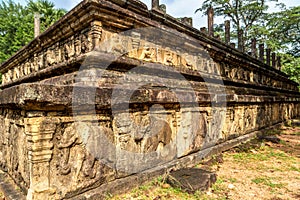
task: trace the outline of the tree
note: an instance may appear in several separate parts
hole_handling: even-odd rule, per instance
[[[31,12],[32,13],[37,13],[41,14],[41,31],[45,31],[47,28],[48,27],[54,23],[66,13],[66,10],[62,9],[55,9],[55,7],[54,3],[50,2],[47,0],[37,0],[36,2],[32,0],[30,0],[28,3],[28,8]]]
[[[33,24],[28,11],[24,7],[19,4],[14,3],[12,0],[7,1],[9,2],[3,2],[0,6],[0,63],[1,63],[8,58],[14,53],[29,42],[33,37]]]
[[[194,12],[202,11],[205,15],[208,8],[210,7],[214,8],[214,12],[216,16],[224,16],[224,18],[228,18],[233,23],[233,27],[236,33],[239,33],[243,29],[243,35],[246,41],[250,41],[249,39],[254,36],[249,35],[251,27],[255,25],[260,23],[260,19],[267,14],[268,7],[267,2],[272,1],[278,1],[276,0],[205,0],[202,5],[203,6]]]
[[[276,50],[280,53],[283,59],[283,64],[282,71],[288,74],[292,80],[300,83],[300,6],[294,7],[288,9],[283,5],[281,11],[268,14],[265,19],[265,24],[257,29],[257,35],[263,35],[266,39],[265,43],[267,44],[270,49]]]
[[[282,50],[283,47],[288,50],[286,51],[290,54],[296,57],[300,57],[300,6],[296,6],[298,7],[293,7],[289,9],[284,8],[282,11],[269,14],[266,19],[266,27],[268,30],[268,40],[275,44],[278,49],[279,46]]]
[[[300,84],[300,57],[295,57],[289,54],[284,54],[284,61],[282,71],[289,75],[291,80],[292,80]]]
[[[34,13],[37,12],[41,14],[41,31],[43,31],[64,15],[66,11],[62,9],[55,9],[54,4],[46,0],[39,0],[35,2],[31,0],[28,3],[25,7],[18,3],[14,3],[12,0],[7,1],[3,1],[0,5],[0,63],[5,61],[21,48],[34,39]]]
[[[280,11],[273,13],[267,13],[268,7],[267,3],[271,1],[278,1],[276,0],[205,0],[201,7],[194,12],[202,11],[206,15],[206,10],[210,7],[214,8],[216,16],[223,16],[232,22],[234,31],[231,35],[235,38],[237,38],[237,34],[240,30],[244,31],[244,39],[249,42],[251,38],[256,38],[259,43],[265,43],[268,47],[282,56],[283,64],[282,70],[290,76],[292,80],[300,83],[300,6],[287,9],[284,4],[278,4]],[[216,25],[216,27],[221,27],[225,25]],[[250,46],[248,42],[248,47]]]

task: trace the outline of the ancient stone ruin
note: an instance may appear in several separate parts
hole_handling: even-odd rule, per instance
[[[0,168],[11,176],[28,199],[101,199],[105,193],[125,190],[168,170],[192,166],[206,156],[232,147],[240,142],[255,136],[259,130],[300,116],[300,96],[298,85],[277,69],[214,38],[192,27],[188,18],[176,19],[165,13],[165,6],[160,6],[157,0],[151,10],[138,0],[84,0],[64,17],[22,49],[1,66],[2,80],[0,95]]]

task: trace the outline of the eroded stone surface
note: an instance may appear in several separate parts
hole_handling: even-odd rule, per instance
[[[183,169],[176,171],[170,173],[167,178],[167,183],[169,183],[172,187],[179,188],[186,192],[193,193],[197,191],[203,191],[207,190],[216,182],[217,178],[216,174],[202,169],[192,168],[188,168],[190,169]]]
[[[214,147],[225,149],[236,144],[261,129],[300,116],[300,96],[296,83],[288,79],[285,74],[269,67],[259,61],[206,36],[158,10],[148,11],[141,2],[130,0],[125,5],[123,1],[86,0],[60,20],[57,24],[44,33],[0,67],[3,78],[0,95],[0,167],[9,174],[27,195],[27,199],[55,199],[100,196],[95,193],[84,193],[99,188],[104,192],[106,186],[121,182],[117,189],[139,182],[175,166],[179,168],[192,161],[196,162],[195,154],[201,158],[210,153]]]

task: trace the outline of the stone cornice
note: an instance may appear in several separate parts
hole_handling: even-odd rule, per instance
[[[16,67],[19,63],[23,63],[27,60],[33,58],[35,54],[39,54],[57,43],[68,39],[74,35],[79,34],[86,29],[90,28],[92,21],[101,21],[103,28],[108,28],[113,31],[119,32],[134,28],[148,27],[148,26],[160,28],[167,27],[178,31],[196,39],[210,53],[212,58],[222,62],[230,63],[231,64],[238,63],[251,68],[256,71],[260,72],[289,84],[295,88],[298,84],[288,79],[287,75],[276,69],[272,68],[258,60],[227,45],[214,38],[208,36],[202,33],[198,30],[184,23],[165,13],[155,10],[148,10],[146,5],[136,0],[85,0],[68,13],[46,31],[32,41],[26,46],[19,51],[7,61],[0,66],[0,72],[3,74]],[[10,86],[8,84],[5,88]],[[20,83],[23,81],[17,81]]]

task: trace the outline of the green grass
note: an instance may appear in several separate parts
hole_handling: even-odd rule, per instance
[[[283,160],[288,160],[286,159],[290,160],[288,159],[294,159],[292,158],[289,156],[288,156],[283,152],[274,152],[273,150],[269,150],[269,153],[266,155],[268,156]]]
[[[144,191],[148,190],[151,186],[152,185],[142,185],[138,187],[139,190]]]
[[[164,183],[165,185],[164,178],[160,176],[160,177],[151,181],[134,189],[130,191],[130,196],[134,198],[138,198],[140,200],[147,200],[154,199],[149,197],[149,193],[150,195],[153,191],[154,192],[154,196],[158,196],[163,195],[163,199],[170,197],[175,195],[177,198],[185,200],[195,200],[206,199],[206,198],[205,194],[200,191],[198,191],[194,194],[190,194],[184,191],[179,188],[167,187],[169,188],[163,188]],[[116,199],[120,200],[123,198],[117,197],[113,198]],[[107,195],[107,199],[110,199],[112,196]],[[207,199],[209,199],[208,196]]]
[[[224,195],[228,189],[224,183],[226,182],[223,179],[219,178],[218,178],[215,184],[212,185],[212,189],[213,193],[218,194],[220,196],[219,199],[226,199],[226,196]]]
[[[290,171],[295,171],[300,172],[300,168],[299,167],[291,166],[290,169]]]
[[[222,184],[224,183],[224,180],[223,180],[219,178],[219,180],[218,178],[216,182],[212,187],[212,189],[217,192],[220,191],[222,191],[224,189]]]
[[[280,140],[279,143],[283,145],[287,145],[287,142],[283,140]]]
[[[206,192],[198,191],[197,190],[194,194],[190,194],[184,191],[179,188],[167,187],[169,188],[163,188],[164,183],[165,185],[164,178],[162,177],[158,177],[158,178],[134,189],[128,194],[131,196],[123,197],[119,197],[117,196],[113,198],[116,200],[120,200],[126,198],[126,199],[130,199],[131,197],[136,198],[140,200],[148,200],[153,199],[153,196],[160,196],[162,200],[163,199],[167,199],[176,196],[176,199],[189,200],[223,200],[228,199],[225,194],[227,193],[228,189],[226,186],[226,181],[220,178],[219,177],[214,185],[213,183],[212,189],[213,193],[218,195],[214,197],[213,197],[206,194]],[[112,195],[107,195],[107,200],[113,197],[112,196]],[[233,183],[237,179],[232,179]]]
[[[267,186],[271,188],[283,188],[285,185],[281,183],[273,183],[271,179],[272,178],[266,177],[260,177],[256,178],[251,180],[251,181],[257,184],[262,184]]]
[[[237,181],[237,179],[235,178],[229,178],[229,181],[232,183],[236,183]]]
[[[300,136],[300,132],[296,132],[291,135],[295,135]]]
[[[281,133],[281,131],[279,130],[269,130],[265,132],[264,131],[264,135],[280,135]]]
[[[248,162],[249,160],[260,161],[264,161],[269,159],[270,158],[266,155],[260,153],[256,154],[243,152],[241,153],[237,153],[233,155],[234,160],[237,161],[241,161]]]
[[[275,159],[284,161],[288,160],[292,160],[296,159],[290,156],[289,156],[283,152],[279,152],[275,151],[269,147],[265,146],[264,146],[259,149],[257,149],[257,153],[247,152],[243,152],[235,153],[233,156],[234,160],[237,161],[241,162],[258,161],[266,161],[275,158]]]

